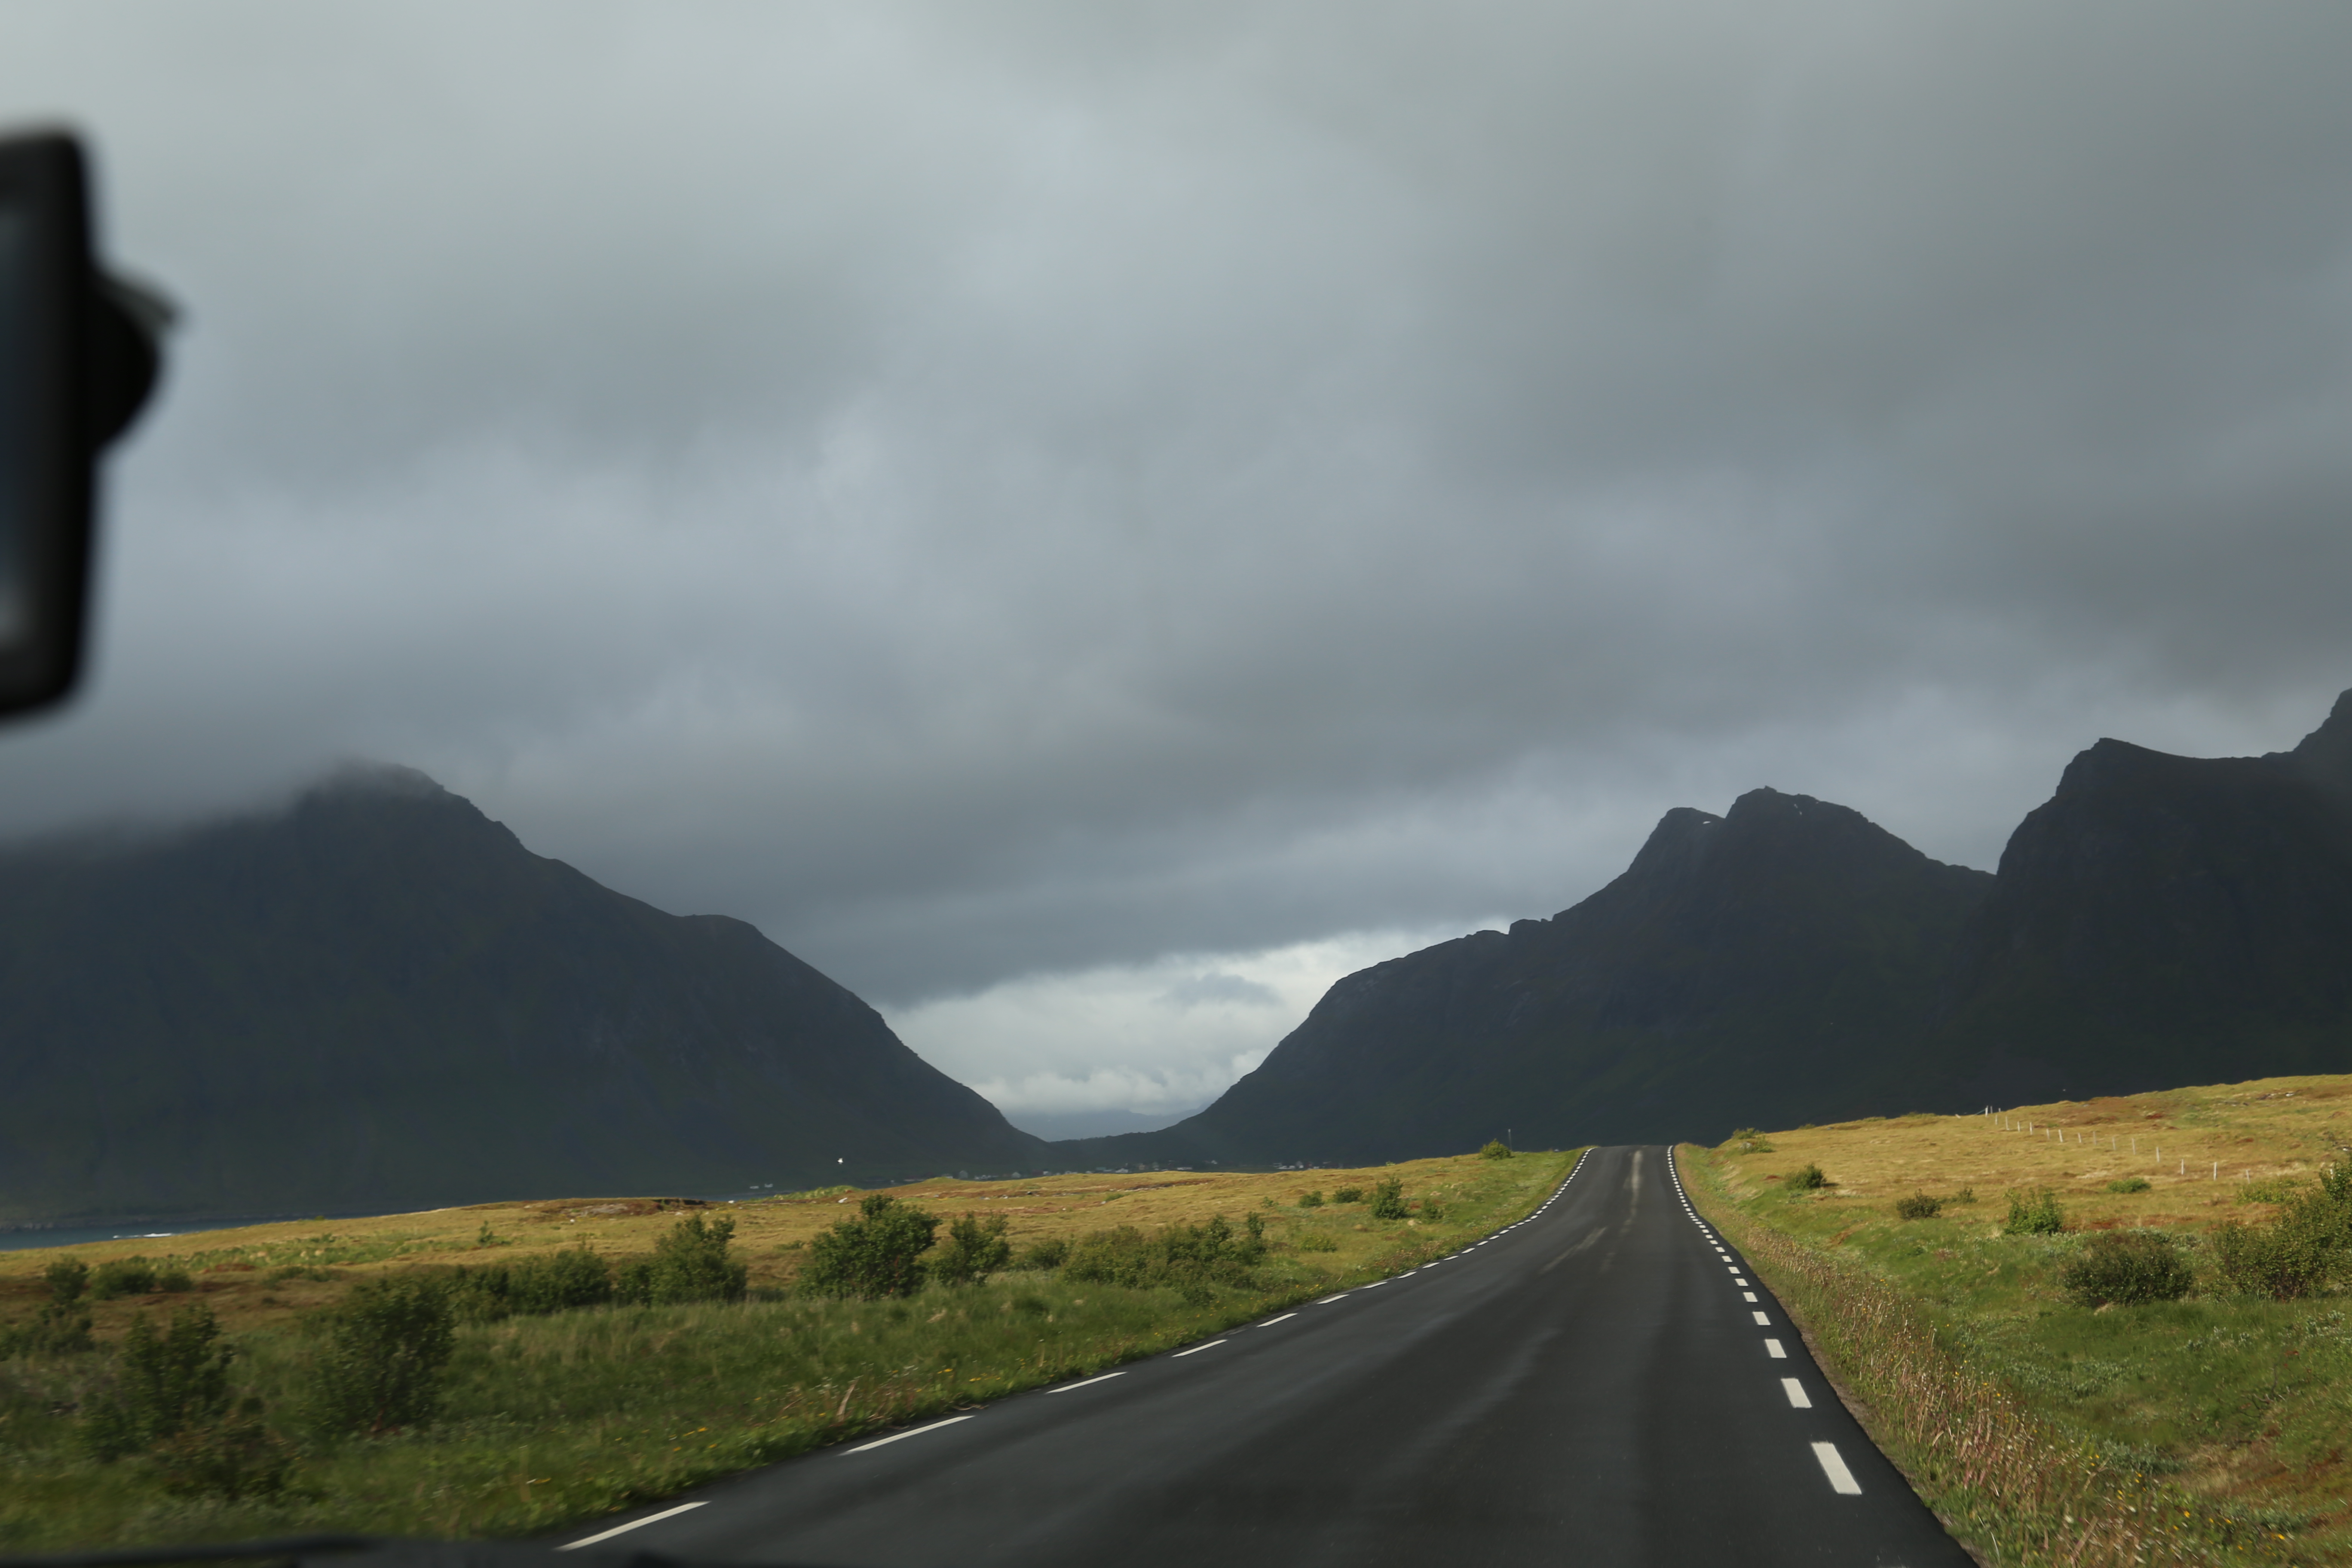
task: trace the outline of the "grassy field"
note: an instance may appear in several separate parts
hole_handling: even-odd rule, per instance
[[[1983,1562],[2352,1563],[2352,1300],[2339,1288],[2290,1301],[2229,1295],[2216,1288],[2211,1235],[2226,1220],[2261,1225],[2352,1150],[2352,1077],[2291,1079],[2017,1109],[1994,1118],[1910,1116],[1777,1132],[1681,1154],[1695,1200],[1738,1242],[1802,1324],[1886,1448]],[[2098,1231],[2144,1228],[2171,1234],[2198,1270],[2198,1288],[2180,1300],[2084,1308],[2060,1289],[2059,1272]],[[2010,1194],[2048,1190],[2064,1215],[2055,1235],[2006,1235]],[[1934,1217],[1903,1219],[1895,1205],[1916,1193],[1943,1200]],[[1793,1177],[1815,1165],[1828,1184],[1801,1191]]]
[[[485,1205],[373,1219],[277,1225],[166,1238],[0,1254],[0,1327],[29,1322],[47,1299],[42,1269],[68,1253],[93,1265],[136,1255],[187,1275],[188,1290],[97,1303],[98,1352],[0,1361],[0,1455],[10,1479],[0,1497],[0,1550],[220,1540],[319,1529],[452,1536],[527,1534],[596,1519],[735,1471],[865,1432],[1159,1352],[1343,1284],[1406,1268],[1524,1215],[1571,1168],[1573,1154],[1521,1154],[1509,1160],[1434,1159],[1367,1170],[1246,1174],[1163,1173],[911,1185],[893,1194],[940,1216],[1004,1214],[1015,1247],[1129,1225],[1143,1230],[1259,1214],[1271,1248],[1246,1287],[1185,1292],[1070,1282],[1053,1270],[1014,1269],[974,1289],[931,1288],[888,1303],[812,1300],[793,1289],[810,1237],[856,1208],[850,1192],[710,1206],[635,1198]],[[443,1417],[425,1430],[371,1440],[330,1440],[302,1428],[299,1392],[323,1316],[357,1280],[499,1263],[583,1245],[618,1263],[640,1257],[686,1212],[733,1218],[737,1255],[751,1265],[751,1299],[736,1303],[603,1308],[461,1326]],[[193,1300],[215,1313],[237,1353],[231,1379],[300,1454],[289,1494],[267,1501],[173,1497],[144,1460],[95,1461],[78,1440],[80,1411],[115,1378],[113,1347],[141,1313],[160,1321]],[[1413,1217],[1378,1222],[1361,1203],[1300,1207],[1303,1194],[1371,1185],[1401,1177]]]

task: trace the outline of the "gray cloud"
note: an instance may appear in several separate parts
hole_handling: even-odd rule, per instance
[[[1208,1005],[1237,1005],[1250,1006],[1278,1006],[1283,999],[1275,989],[1256,980],[1223,971],[1213,971],[1181,978],[1160,996],[1162,1004],[1181,1009]]]
[[[189,304],[168,395],[116,473],[98,682],[72,714],[0,740],[0,828],[222,805],[358,753],[414,763],[478,799],[536,847],[667,908],[738,912],[881,1003],[901,1008],[1026,977],[1558,910],[1619,868],[1660,811],[1768,784],[1847,802],[1941,857],[1983,865],[2073,751],[2103,732],[2191,752],[2288,745],[2352,679],[2352,373],[2350,16],[2335,6],[1864,5],[1580,6],[890,5],[788,6],[19,5],[0,71],[0,112],[71,114],[101,142],[118,250]]]

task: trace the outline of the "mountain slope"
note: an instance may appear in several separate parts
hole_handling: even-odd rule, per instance
[[[1527,1146],[1679,1138],[1695,1126],[1811,1120],[1871,1105],[1895,1062],[1927,1032],[1936,983],[1956,934],[1992,886],[1990,875],[1930,860],[1848,808],[1764,789],[1742,796],[1722,818],[1683,807],[1666,814],[1624,874],[1559,916],[1462,938],[1361,971],[1339,982],[1264,1063],[1203,1112],[1162,1132],[1055,1146],[1055,1155],[1094,1164],[1111,1160],[1353,1163],[1468,1147],[1509,1131]]]
[[[944,1168],[1037,1168],[1045,1146],[909,1051],[864,1002],[738,921],[667,915],[525,849],[508,830],[420,774],[390,768],[352,773],[308,793],[285,810],[147,840],[22,847],[0,856],[0,1220],[407,1207],[534,1194],[726,1191],[761,1182],[800,1184]]]
[[[1956,1090],[2008,1101],[2089,1093],[2129,1093],[2176,1083],[2343,1070],[2352,1066],[2352,693],[2345,694],[2324,724],[2293,751],[2252,758],[2188,759],[2104,739],[2073,759],[2052,799],[2028,816],[2003,851],[1996,889],[1960,937],[1949,988],[1953,1054],[1972,1065]]]
[[[1512,1129],[1522,1144],[1719,1138],[1736,1124],[1790,1125],[1877,1113],[2135,1091],[2158,1085],[2352,1070],[2352,692],[2294,751],[2257,758],[2188,759],[2104,739],[2074,759],[2053,798],[2018,826],[1993,876],[1933,862],[1848,809],[1764,789],[1742,797],[1721,820],[1686,808],[1668,813],[1624,875],[1562,915],[1446,942],[1342,978],[1258,1068],[1202,1112],[1163,1131],[1054,1146],[1057,1158],[1083,1163],[1386,1160],[1458,1150]]]

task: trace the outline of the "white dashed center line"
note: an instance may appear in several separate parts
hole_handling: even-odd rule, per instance
[[[1072,1391],[1103,1382],[1121,1375],[1125,1375],[1124,1372],[1113,1372],[1078,1382],[1058,1386],[1045,1391],[1050,1394],[1056,1394],[1060,1393]],[[963,1419],[962,1416],[956,1419]]]
[[[1743,1300],[1752,1304],[1758,1302],[1758,1296],[1752,1291],[1742,1291]]]
[[[606,1530],[601,1532],[559,1546],[556,1550],[566,1551],[591,1546],[635,1530],[703,1506],[703,1501],[694,1501],[682,1504]]]
[[[1769,1338],[1763,1341],[1769,1357],[1772,1359],[1787,1359],[1786,1352],[1780,1341],[1776,1338]]]
[[[1842,1495],[1861,1495],[1862,1489],[1832,1443],[1816,1442],[1811,1445],[1813,1454],[1835,1492]]]
[[[1811,1402],[1799,1381],[1793,1378],[1784,1378],[1780,1381],[1791,1408],[1811,1409]]]
[[[849,1449],[849,1454],[860,1453],[971,1419],[971,1415],[957,1415],[887,1436]]]
[[[1751,1313],[1754,1322],[1759,1326],[1769,1326],[1769,1320],[1768,1314],[1760,1310]]]

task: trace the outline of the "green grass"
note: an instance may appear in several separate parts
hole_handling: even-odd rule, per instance
[[[0,1363],[0,1458],[11,1479],[0,1497],[0,1549],[21,1551],[226,1539],[319,1530],[446,1536],[512,1536],[555,1531],[855,1435],[1155,1353],[1353,1280],[1381,1277],[1441,1254],[1526,1214],[1568,1171],[1574,1154],[1476,1163],[1444,1187],[1444,1222],[1371,1224],[1360,1208],[1291,1214],[1267,1230],[1276,1247],[1248,1289],[1192,1294],[1067,1282],[1053,1272],[1016,1271],[962,1290],[936,1287],[895,1303],[833,1302],[778,1293],[736,1304],[590,1310],[460,1328],[443,1420],[423,1432],[369,1441],[329,1441],[302,1428],[298,1387],[315,1338],[306,1321],[257,1326],[236,1335],[236,1394],[260,1397],[279,1431],[301,1451],[291,1495],[273,1502],[188,1501],[165,1495],[142,1460],[100,1465],[79,1453],[73,1412],[110,1377],[110,1353]],[[349,1261],[323,1242],[279,1265]],[[1309,1237],[1349,1238],[1346,1258],[1321,1250]]]
[[[2210,1252],[2193,1232],[2179,1237],[2200,1277],[2200,1294],[2178,1301],[2088,1309],[2068,1301],[2059,1272],[2084,1244],[2085,1233],[2007,1234],[1999,1215],[1948,1206],[1939,1216],[1903,1221],[1889,1211],[1819,1199],[1785,1184],[1742,1184],[1733,1159],[1684,1151],[1696,1196],[1799,1319],[1837,1373],[1874,1413],[1874,1433],[1981,1561],[2002,1563],[2352,1563],[2346,1448],[2352,1444],[2352,1301],[2340,1294],[2286,1303],[2210,1294]]]

